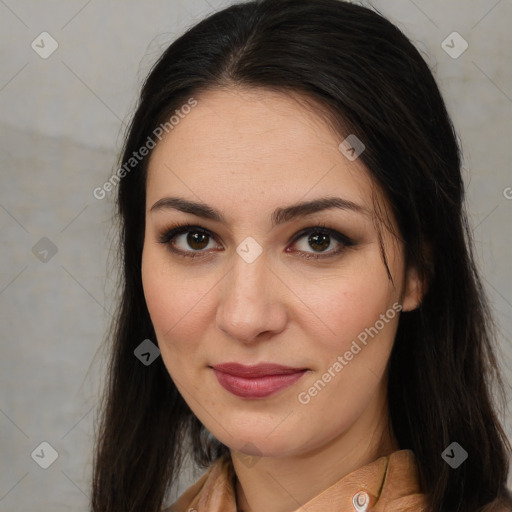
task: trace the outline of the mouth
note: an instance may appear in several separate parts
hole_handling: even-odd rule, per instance
[[[257,365],[247,366],[236,363],[225,363],[212,366],[211,367],[220,385],[225,389],[234,395],[242,398],[253,399],[264,398],[274,394],[292,385],[300,379],[308,370],[307,368],[296,368],[269,363],[262,363]]]

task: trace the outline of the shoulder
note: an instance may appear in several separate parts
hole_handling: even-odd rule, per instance
[[[193,503],[197,498],[204,487],[205,483],[208,478],[208,470],[205,474],[191,486],[184,491],[174,503],[167,508],[163,509],[162,512],[184,512],[188,509],[190,509],[189,505]]]
[[[220,500],[226,492],[230,490],[230,482],[232,478],[232,467],[230,463],[230,459],[227,455],[223,455],[212,463],[205,473],[191,486],[182,493],[177,500],[170,506],[162,510],[162,512],[187,512],[195,510],[207,510],[211,501]]]

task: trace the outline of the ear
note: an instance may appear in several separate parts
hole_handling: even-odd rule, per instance
[[[404,287],[401,300],[402,306],[402,311],[406,312],[416,309],[420,304],[427,290],[427,284],[420,279],[419,274],[416,267],[411,266],[407,269],[405,277]]]

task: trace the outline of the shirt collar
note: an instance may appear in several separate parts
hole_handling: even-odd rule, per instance
[[[427,509],[426,495],[421,493],[417,468],[414,453],[410,450],[397,450],[389,455],[381,457],[370,463],[346,475],[337,482],[297,509],[309,512],[339,512],[340,510],[354,512],[389,512],[399,510],[405,512],[421,512]],[[215,461],[206,472],[194,485],[187,489],[173,505],[163,512],[187,512],[195,509],[201,512],[237,512],[235,489],[236,478],[230,455],[224,455]]]

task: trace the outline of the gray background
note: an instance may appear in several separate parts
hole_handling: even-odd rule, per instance
[[[204,15],[229,3],[215,0],[87,1],[28,1],[0,0],[0,233],[2,249],[0,255],[1,382],[0,413],[1,450],[0,511],[87,511],[92,456],[93,426],[104,367],[104,354],[99,350],[114,306],[114,271],[110,249],[115,232],[111,224],[113,194],[100,201],[94,198],[91,190],[103,184],[115,168],[116,157],[121,145],[124,126],[130,119],[141,82],[166,45]],[[507,187],[512,187],[510,134],[512,107],[512,2],[508,0],[463,0],[441,1],[381,0],[372,2],[413,40],[433,69],[461,139],[465,157],[464,166],[468,206],[476,242],[476,251],[501,332],[501,358],[510,400],[512,376],[512,239],[511,232],[512,200],[505,198]],[[31,453],[45,440],[58,452],[58,459],[45,471],[31,458]],[[466,52],[454,60],[440,45],[455,30],[470,44]],[[58,42],[58,49],[47,59],[41,58],[30,45],[45,30]],[[43,262],[31,250],[43,236],[51,240],[58,252]],[[197,477],[198,473],[185,476],[174,496]],[[512,417],[506,413],[507,431],[512,432]]]

